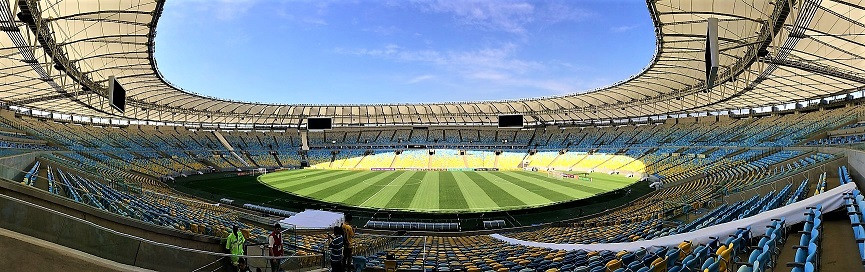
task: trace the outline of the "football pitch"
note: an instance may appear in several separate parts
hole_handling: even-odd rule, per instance
[[[278,190],[299,196],[326,202],[367,208],[427,212],[477,212],[510,210],[537,207],[586,198],[623,188],[635,183],[638,179],[600,173],[589,173],[591,181],[578,179],[548,177],[546,173],[523,171],[387,171],[305,169],[274,172],[257,177],[259,182]]]

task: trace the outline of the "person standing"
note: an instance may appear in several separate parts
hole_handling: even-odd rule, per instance
[[[268,242],[269,256],[274,257],[280,257],[284,254],[282,233],[282,229],[280,223],[275,223],[274,228],[272,232],[268,237]],[[269,259],[271,271],[276,272],[280,270],[280,265],[281,259]]]
[[[226,244],[226,249],[228,249],[232,255],[230,258],[233,266],[238,267],[239,261],[239,256],[244,254],[244,250],[243,247],[245,243],[245,238],[236,225],[232,229],[232,233],[227,237]]]
[[[334,237],[333,237],[329,245],[331,268],[331,272],[344,272],[344,267],[343,259],[344,245],[345,241],[343,228],[340,226],[336,226],[332,228]]]
[[[344,221],[341,227],[342,227],[345,239],[344,243],[343,258],[343,268],[352,268],[353,247],[354,228],[349,224],[352,219],[352,215],[346,212]]]

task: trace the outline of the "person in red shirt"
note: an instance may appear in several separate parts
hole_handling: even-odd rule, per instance
[[[284,252],[283,244],[282,229],[279,223],[274,224],[274,229],[268,237],[268,250],[269,256],[275,257],[279,257],[283,256]],[[279,271],[281,259],[270,259],[271,271]]]

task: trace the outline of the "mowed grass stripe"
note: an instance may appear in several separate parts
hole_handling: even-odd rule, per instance
[[[589,176],[595,180],[600,180],[618,184],[623,186],[622,187],[636,183],[637,179],[618,175],[602,174],[595,173],[591,173]]]
[[[371,178],[380,174],[375,172],[359,172],[366,174],[356,177],[354,177],[348,180],[330,185],[330,186],[308,194],[311,197],[321,199],[336,194],[353,186],[357,184],[361,184],[365,181]]]
[[[456,181],[454,175],[450,172],[442,172],[438,175],[440,176],[439,191],[439,209],[466,209],[468,205],[465,198]]]
[[[278,182],[271,184],[275,187],[282,190],[294,193],[298,190],[335,179],[338,179],[356,174],[358,172],[346,171],[336,171],[336,174],[331,175],[330,173],[326,173],[320,176],[317,176],[313,178],[301,179],[301,178],[282,182]]]
[[[365,202],[371,197],[380,191],[393,181],[393,180],[406,173],[405,171],[396,171],[372,184],[370,184],[365,188],[359,192],[346,199],[344,202],[350,204],[355,205],[359,205]]]
[[[554,202],[563,201],[567,200],[574,199],[574,197],[556,190],[547,187],[535,182],[524,181],[521,177],[517,176],[510,175],[511,171],[506,172],[494,172],[493,174],[518,186],[522,187],[527,190],[531,191],[548,199]]]
[[[593,180],[589,181],[578,179],[565,179],[559,180],[565,182],[573,182],[582,186],[589,187],[606,191],[612,191],[626,186],[631,183],[622,183],[615,179],[616,177],[607,174],[595,173],[590,173],[589,177]],[[542,177],[555,180],[557,179],[547,177],[545,174],[533,173]]]
[[[352,173],[350,175],[344,176],[327,180],[316,184],[309,184],[311,185],[292,191],[298,194],[307,195],[327,188],[331,186],[337,185],[341,185],[345,186],[345,182],[359,178],[369,173],[368,171],[349,171]]]
[[[484,191],[476,182],[467,176],[466,172],[460,171],[458,172],[453,172],[453,174],[464,195],[469,208],[476,210],[484,210],[495,209],[500,207],[491,197],[491,196]]]
[[[272,172],[265,175],[264,177],[282,178],[287,177],[291,177],[309,175],[318,174],[328,172],[327,170],[317,169],[299,169],[297,170],[292,170]]]
[[[522,206],[534,206],[589,197],[597,194],[622,188],[636,182],[636,179],[602,173],[590,173],[593,182],[573,179],[561,179],[551,178],[542,173],[518,171],[486,172],[394,171],[338,170],[305,169],[276,172],[258,177],[261,182],[283,191],[329,202],[376,208],[403,209],[425,211],[476,211],[501,209],[510,209]],[[219,187],[228,191],[239,191],[248,190],[244,185],[228,183]]]
[[[272,186],[284,190],[291,191],[296,188],[301,188],[307,184],[315,184],[316,182],[326,180],[332,178],[337,178],[343,176],[353,174],[349,171],[335,171],[329,172],[322,173],[318,175],[295,177],[296,178],[288,177],[284,179],[280,179],[269,181],[266,179],[262,179]]]
[[[409,208],[419,188],[421,183],[425,181],[424,177],[428,172],[417,171],[411,175],[411,176],[404,185],[399,188],[399,189],[385,206],[385,207],[390,208],[400,208],[402,209]]]
[[[484,176],[476,172],[465,172],[465,175],[481,188],[485,193],[488,196],[493,200],[498,207],[509,207],[525,205],[526,203],[511,194],[498,186],[493,182],[489,180]]]
[[[410,209],[417,210],[434,210],[439,208],[439,171],[431,171],[426,173],[409,207]]]
[[[294,170],[275,172],[269,173],[261,176],[261,180],[268,183],[273,183],[288,180],[302,179],[306,179],[310,177],[315,177],[329,173],[328,171],[320,170],[305,170]]]
[[[385,186],[382,187],[380,191],[374,194],[368,199],[361,203],[360,206],[371,207],[384,207],[405,184],[409,183],[410,179],[418,172],[415,171],[409,171],[411,172],[406,172],[395,178],[389,183]]]
[[[520,186],[517,185],[511,181],[504,178],[511,178],[508,177],[503,178],[494,174],[496,172],[483,172],[479,174],[487,177],[492,183],[506,191],[509,194],[519,199],[528,205],[539,205],[547,203],[551,201],[545,197]]]
[[[593,186],[587,186],[588,181],[580,181],[576,179],[568,179],[567,183],[566,181],[548,177],[544,174],[540,174],[536,172],[517,172],[515,173],[521,175],[529,180],[541,183],[546,183],[545,187],[547,187],[560,192],[572,192],[574,191],[579,192],[579,195],[573,195],[573,196],[582,198],[606,192],[611,190],[598,188]]]
[[[537,172],[521,172],[521,174],[529,176],[534,176],[535,178],[548,181],[552,183],[561,184],[565,186],[571,186],[575,185],[583,191],[590,192],[595,194],[602,193],[615,190],[624,187],[624,185],[610,183],[605,180],[598,180],[588,181],[576,179],[557,179],[548,177],[544,174],[541,174]]]
[[[372,177],[367,180],[350,187],[338,193],[324,198],[325,201],[337,202],[341,202],[354,205],[363,201],[376,192],[382,186],[387,185],[390,181],[401,173],[400,171],[394,171],[392,172],[376,172],[378,175]],[[360,195],[356,199],[356,195]],[[361,199],[360,197],[365,197]]]

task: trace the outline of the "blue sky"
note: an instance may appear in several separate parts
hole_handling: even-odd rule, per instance
[[[652,24],[644,1],[567,0],[551,1],[461,0],[371,1],[182,0],[168,1],[157,28],[156,57],[161,72],[171,82],[187,90],[213,96],[244,101],[286,103],[398,103],[509,99],[568,94],[605,86],[635,74],[650,62],[655,46]]]

